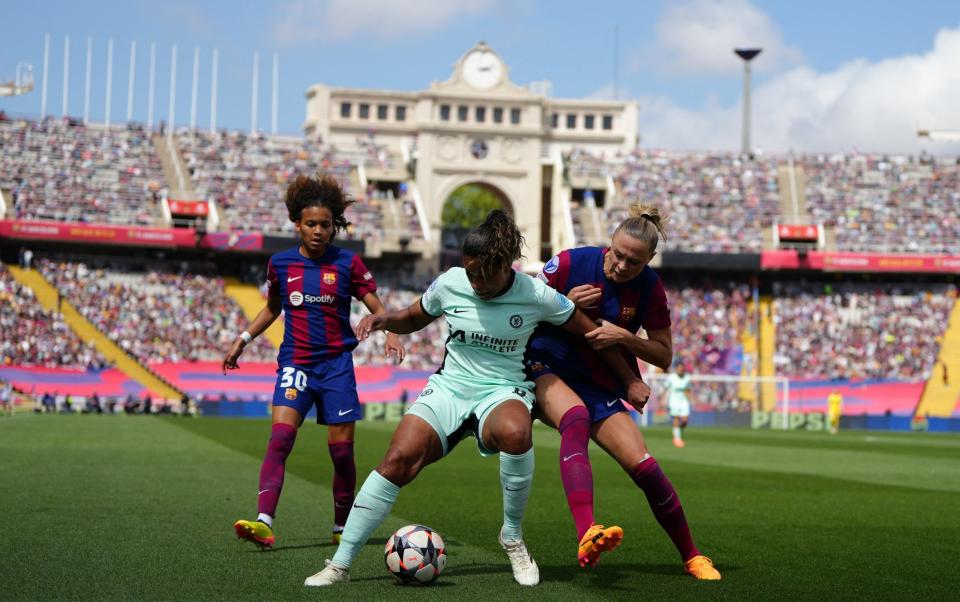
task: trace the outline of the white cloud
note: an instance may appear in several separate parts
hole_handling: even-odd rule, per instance
[[[778,27],[765,13],[753,6],[749,0],[688,0],[667,5],[655,27],[655,39],[651,48],[644,51],[642,63],[670,73],[720,74],[735,72],[742,69],[741,63],[733,53],[733,49],[747,47],[764,49],[761,56],[753,62],[759,71],[801,62],[801,54],[798,50],[786,44]]]
[[[960,130],[960,113],[957,102],[960,97],[960,28],[939,30],[929,53],[909,55],[874,62],[855,60],[844,64],[832,71],[819,73],[807,67],[795,67],[753,88],[753,147],[775,151],[795,150],[816,151],[861,150],[887,152],[916,152],[922,149],[938,153],[960,153],[960,144],[933,142],[917,139],[917,128]],[[640,133],[644,147],[687,149],[739,149],[741,120],[739,101],[728,107],[709,102],[699,109],[681,108],[665,97],[640,97]]]
[[[273,35],[278,44],[287,45],[300,42],[322,42],[328,40],[346,40],[358,34],[377,39],[394,39],[409,34],[430,31],[441,27],[459,17],[482,14],[496,7],[501,0],[295,0],[278,9],[283,18],[274,26]]]

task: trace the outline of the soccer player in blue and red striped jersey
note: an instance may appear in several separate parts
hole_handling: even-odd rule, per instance
[[[284,311],[284,338],[278,354],[278,374],[273,398],[271,435],[260,471],[257,520],[239,520],[234,525],[237,536],[265,547],[274,545],[273,521],[283,485],[286,459],[292,450],[298,429],[311,408],[317,406],[317,423],[328,425],[328,448],[334,467],[334,543],[338,541],[353,503],[356,475],[353,445],[356,420],[362,418],[351,354],[358,342],[349,321],[351,298],[359,299],[373,314],[386,314],[386,310],[376,293],[376,283],[358,255],[331,244],[337,233],[348,225],[344,212],[352,202],[333,177],[319,175],[315,177],[297,176],[288,188],[284,203],[301,239],[301,245],[272,255],[268,267],[268,302],[232,345],[223,362],[223,370],[238,369],[237,361],[246,344],[267,329]],[[396,334],[387,333],[385,352],[401,361],[405,353]]]
[[[648,264],[655,255],[658,238],[664,234],[657,209],[635,205],[630,208],[631,216],[618,226],[608,248],[586,247],[563,251],[547,263],[538,277],[571,299],[579,309],[602,325],[579,341],[554,328],[542,324],[528,346],[525,364],[536,385],[536,415],[561,433],[560,462],[561,478],[578,534],[578,560],[581,566],[594,566],[602,553],[618,546],[624,534],[620,527],[594,524],[592,468],[588,456],[588,444],[591,437],[619,463],[645,495],[655,517],[680,552],[686,572],[699,579],[720,579],[720,574],[694,544],[676,491],[648,450],[642,436],[627,413],[623,388],[596,352],[616,346],[639,377],[638,358],[665,369],[672,363],[672,342],[669,310],[662,282]],[[646,340],[635,334],[642,328],[648,333]]]

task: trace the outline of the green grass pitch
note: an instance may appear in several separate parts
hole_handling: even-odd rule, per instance
[[[319,570],[335,549],[329,542],[332,471],[322,426],[304,425],[290,460],[277,523],[277,547],[264,553],[236,539],[231,528],[235,519],[255,517],[257,478],[269,423],[259,420],[23,415],[0,420],[0,493],[5,521],[0,546],[0,575],[4,600],[175,600],[386,599],[400,596],[421,599],[739,599],[946,599],[957,595],[960,579],[954,563],[960,538],[960,437],[849,432],[833,437],[818,433],[689,429],[685,450],[671,447],[668,430],[647,430],[648,444],[678,489],[697,543],[724,575],[721,583],[699,583],[683,574],[677,554],[653,518],[641,492],[610,459],[593,446],[598,521],[623,526],[625,543],[590,571],[577,568],[573,527],[561,489],[557,464],[559,437],[541,426],[535,429],[537,467],[524,536],[541,569],[542,584],[535,588],[516,586],[497,540],[501,511],[496,459],[479,457],[470,439],[403,490],[389,520],[376,531],[352,569],[352,583],[324,590],[302,587],[303,578]],[[424,589],[395,585],[383,566],[382,543],[395,528],[415,521],[441,532],[448,546],[448,567],[437,583]],[[384,453],[395,423],[360,423],[357,434],[358,481],[362,480]]]

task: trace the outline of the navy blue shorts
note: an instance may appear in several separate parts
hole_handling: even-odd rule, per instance
[[[317,424],[337,424],[353,422],[362,419],[362,411],[358,396],[351,352],[344,352],[332,356],[311,366],[297,365],[282,366],[278,368],[273,405],[290,407],[298,411],[304,418],[313,406],[317,405]]]
[[[597,423],[618,412],[628,411],[619,394],[613,393],[601,386],[587,379],[572,373],[552,366],[548,356],[537,353],[531,353],[529,349],[524,361],[525,369],[529,380],[535,381],[538,377],[548,374],[555,374],[580,397],[589,413],[592,423]]]

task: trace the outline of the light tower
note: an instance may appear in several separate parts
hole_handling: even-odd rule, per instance
[[[752,60],[761,53],[762,48],[743,48],[739,49],[734,49],[735,54],[743,60],[744,66],[743,101],[742,126],[742,154],[751,154],[751,142],[750,138],[751,122],[751,73],[750,64]]]

